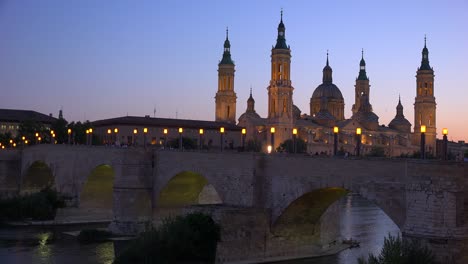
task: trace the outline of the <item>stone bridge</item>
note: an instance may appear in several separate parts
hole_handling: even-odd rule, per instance
[[[335,241],[338,235],[339,212],[336,201],[350,190],[373,202],[385,212],[400,229],[404,237],[419,239],[436,253],[439,261],[445,263],[468,263],[468,176],[465,163],[399,159],[345,159],[325,158],[296,155],[270,155],[247,153],[205,153],[56,145],[40,145],[20,150],[0,153],[0,190],[3,195],[37,189],[46,184],[51,184],[60,192],[68,197],[70,206],[58,214],[57,218],[68,219],[75,217],[84,219],[97,218],[111,221],[110,228],[116,233],[133,234],[143,230],[152,223],[157,224],[163,216],[196,210],[208,212],[223,227],[222,242],[218,246],[219,262],[246,258],[262,258],[280,255],[295,256],[306,255],[308,251],[322,250]],[[39,179],[29,170],[37,164],[47,165],[50,176]],[[104,165],[111,175],[97,173]],[[202,206],[196,204],[211,204]]]

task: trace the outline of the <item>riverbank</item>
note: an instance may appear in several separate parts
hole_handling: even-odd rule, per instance
[[[308,254],[301,254],[284,256],[280,256],[261,258],[256,258],[249,260],[243,261],[239,261],[225,262],[223,263],[230,264],[242,264],[265,263],[281,263],[285,261],[297,260],[306,259],[318,258],[335,255],[342,251],[350,248],[350,244],[337,244],[339,245],[332,246],[326,249],[319,252]]]

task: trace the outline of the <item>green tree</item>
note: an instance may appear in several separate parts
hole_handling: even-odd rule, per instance
[[[117,257],[114,263],[179,263],[214,263],[217,243],[220,239],[220,227],[212,220],[210,216],[199,213],[192,213],[185,216],[181,216],[171,219],[166,219],[163,224],[159,229],[142,233],[136,240],[132,241],[128,247]]]
[[[377,146],[372,146],[371,150],[367,155],[367,156],[374,157],[385,157],[385,151],[383,147]]]
[[[294,153],[294,141],[291,139],[287,139],[289,140],[286,140],[282,143],[280,145],[277,149],[278,152],[283,152]],[[304,153],[307,151],[307,147],[306,143],[303,139],[299,138],[297,138],[296,141],[296,153]]]
[[[182,138],[182,144],[184,149],[196,149],[198,148],[197,141],[191,138],[183,137]],[[179,138],[173,138],[168,141],[168,147],[179,149]]]
[[[56,122],[52,124],[51,128],[54,132],[55,136],[55,140],[56,140],[58,144],[67,143],[68,139],[68,132],[67,134],[68,126],[67,127],[68,123],[64,118],[58,118]]]
[[[83,123],[79,121],[75,123],[76,122],[71,122],[67,127],[67,131],[69,127],[70,128],[72,132],[72,142],[76,143],[77,144],[86,144],[86,130],[92,128],[94,131],[94,126],[93,128],[92,123],[88,120]],[[93,144],[95,144],[97,140],[97,139],[94,132],[93,135]]]
[[[434,256],[430,250],[426,247],[422,247],[419,243],[414,240],[410,241],[402,239],[399,235],[395,237],[389,234],[389,236],[384,239],[384,244],[382,250],[378,256],[372,255],[374,254],[369,254],[367,260],[363,257],[359,258],[358,261],[359,264],[385,264],[389,263],[394,264],[430,264],[435,263]]]
[[[15,139],[15,142],[22,142],[22,138],[24,135],[25,139],[27,139],[29,143],[27,144],[35,144],[36,142],[36,134],[37,132],[39,136],[45,140],[47,140],[47,136],[49,133],[48,129],[41,123],[37,121],[29,120],[26,121],[22,122],[19,126],[18,133]]]
[[[246,146],[245,147],[246,151],[253,152],[260,152],[262,148],[262,143],[256,140],[251,139],[246,142]]]

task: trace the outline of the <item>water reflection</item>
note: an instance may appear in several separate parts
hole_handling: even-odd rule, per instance
[[[347,239],[351,238],[360,241],[360,247],[345,250],[334,256],[325,257],[310,259],[290,261],[280,262],[286,264],[356,264],[358,257],[363,256],[367,257],[369,253],[378,254],[383,244],[384,237],[389,234],[396,235],[400,233],[399,229],[389,217],[379,208],[374,204],[363,198],[357,195],[350,194],[339,201],[342,211],[342,217],[340,229],[341,236]]]
[[[0,239],[0,263],[4,264],[55,263],[80,264],[111,264],[114,258],[114,248],[112,242],[97,244],[81,245],[74,240],[55,239],[55,233],[35,231],[31,233],[15,230],[0,230],[0,238],[9,236],[16,238],[8,241]],[[370,253],[378,253],[382,247],[384,237],[390,233],[394,235],[399,234],[399,229],[385,213],[374,204],[357,195],[349,195],[338,201],[342,209],[341,236],[347,239],[352,238],[361,242],[361,247],[345,250],[334,256],[303,260],[287,261],[281,263],[296,264],[356,264],[358,256],[366,256]]]

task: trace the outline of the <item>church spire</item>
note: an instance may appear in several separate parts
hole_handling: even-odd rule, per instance
[[[429,55],[429,53],[428,49],[426,45],[426,35],[424,38],[424,47],[422,51],[422,58],[421,65],[419,69],[420,70],[432,70],[432,68],[430,67],[428,55]]]
[[[368,80],[368,78],[366,72],[366,65],[365,61],[363,57],[363,48],[362,50],[362,57],[360,63],[360,70],[359,75],[357,79],[360,80]]]
[[[327,51],[327,56],[326,65],[323,70],[323,83],[332,83],[332,69],[329,65],[328,50]]]
[[[281,17],[280,22],[278,26],[278,33],[277,40],[276,44],[274,48],[277,49],[289,49],[289,48],[286,43],[285,34],[285,27],[282,19],[283,17],[283,11],[281,8]]]
[[[226,28],[226,39],[224,43],[224,50],[222,59],[220,63],[218,64],[231,64],[233,65],[234,63],[231,58],[230,47],[231,47],[230,42],[228,36],[228,28]]]
[[[252,86],[250,89],[250,95],[247,101],[247,112],[255,112],[255,100],[253,99],[252,92]]]

